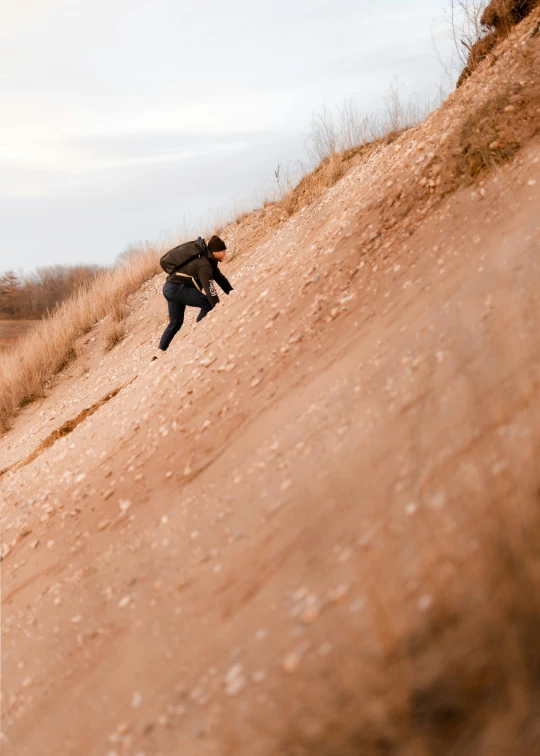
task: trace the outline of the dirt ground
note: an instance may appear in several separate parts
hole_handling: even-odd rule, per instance
[[[157,756],[316,754],[328,756],[540,753],[538,530],[539,450],[540,137],[533,137],[507,165],[434,203],[431,191],[402,219],[394,192],[441,135],[454,107],[465,108],[495,74],[484,65],[429,122],[360,162],[318,203],[287,220],[253,246],[240,244],[245,229],[228,229],[234,255],[224,270],[236,288],[199,326],[190,318],[163,359],[149,364],[166,317],[159,276],[130,299],[126,339],[108,354],[103,353],[104,322],[80,340],[77,360],[62,372],[46,399],[25,407],[2,442],[2,754],[91,754]],[[51,446],[46,442],[59,427],[92,407],[96,410]],[[519,65],[519,35],[507,41],[508,56]],[[503,60],[498,75],[511,76]]]

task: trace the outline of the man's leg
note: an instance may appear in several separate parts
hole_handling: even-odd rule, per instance
[[[202,307],[201,308],[196,320],[196,322],[198,322],[202,320],[208,313],[212,308],[211,308],[210,304],[207,299],[206,304]]]
[[[169,323],[162,335],[159,345],[159,350],[163,352],[166,351],[172,340],[182,326],[184,319],[185,305],[175,299],[175,300],[168,299]]]
[[[198,323],[212,309],[208,298],[203,294],[194,288],[185,286],[182,290],[181,297],[183,303],[188,306],[195,307],[200,309],[197,319]]]

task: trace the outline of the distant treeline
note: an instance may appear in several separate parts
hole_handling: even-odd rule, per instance
[[[96,276],[103,269],[98,266],[79,265],[75,266],[61,265],[55,265],[40,268],[29,274],[17,275],[12,271],[8,271],[0,275],[0,318],[27,319],[40,319],[73,293],[76,289]]]

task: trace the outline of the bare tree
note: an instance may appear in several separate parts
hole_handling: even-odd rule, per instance
[[[52,311],[62,302],[68,298],[79,288],[94,278],[101,270],[99,266],[77,265],[73,266],[63,265],[41,267],[29,274],[18,276],[11,270],[0,276],[0,316],[19,319],[25,318],[38,319]]]
[[[8,316],[14,317],[16,314],[20,305],[21,297],[21,284],[18,278],[13,271],[6,271],[0,278],[0,310],[4,311]]]

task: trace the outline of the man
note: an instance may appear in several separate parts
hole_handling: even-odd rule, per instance
[[[182,326],[186,306],[199,307],[200,311],[197,319],[198,323],[219,301],[214,285],[215,281],[225,293],[229,294],[233,287],[217,266],[225,259],[227,247],[221,238],[213,235],[207,244],[202,238],[196,243],[200,252],[197,256],[176,268],[169,274],[163,288],[163,293],[167,301],[170,321],[161,338],[157,354],[152,361],[163,355],[174,337]]]

